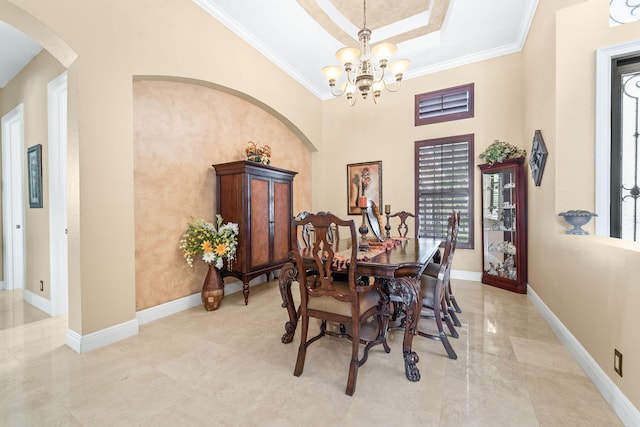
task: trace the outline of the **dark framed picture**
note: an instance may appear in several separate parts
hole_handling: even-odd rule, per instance
[[[42,181],[42,145],[39,144],[28,148],[27,158],[28,174],[28,182],[29,204],[30,208],[43,208]]]
[[[534,134],[529,162],[531,170],[532,177],[536,186],[540,186],[548,154],[548,152],[540,130],[536,130]]]
[[[347,165],[347,179],[348,185],[347,189],[348,203],[348,215],[354,215],[361,214],[362,211],[358,205],[360,197],[366,197],[368,201],[372,201],[379,207],[382,201],[382,161],[374,161],[372,162],[356,163]]]

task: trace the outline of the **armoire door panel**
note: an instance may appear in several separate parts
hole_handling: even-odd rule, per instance
[[[250,219],[251,223],[251,266],[253,267],[269,263],[270,221],[269,209],[270,205],[270,191],[269,187],[270,181],[253,177],[251,179],[251,197],[250,201],[251,207],[250,211],[251,215]]]
[[[274,188],[274,221],[273,250],[273,261],[287,260],[289,254],[290,240],[290,229],[291,225],[290,210],[291,203],[290,196],[290,183],[286,182],[281,182],[275,181],[273,186]]]
[[[225,175],[219,177],[219,187],[227,189],[234,189],[234,191],[221,191],[218,197],[218,201],[217,212],[222,216],[225,223],[230,222],[239,224],[239,226],[242,230],[242,222],[244,219],[242,214],[243,208],[243,193],[235,190],[242,188],[242,175]],[[243,242],[248,237],[240,233],[238,237],[238,245],[236,253],[236,258],[233,263],[235,268],[242,270],[245,265],[246,253],[247,249]],[[214,222],[217,220],[214,218]]]

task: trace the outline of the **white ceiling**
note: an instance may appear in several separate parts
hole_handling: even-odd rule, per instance
[[[350,46],[358,47],[357,33],[363,22],[363,0],[192,0],[255,48],[321,99],[331,98],[327,82],[320,72],[325,65],[339,65],[334,53],[345,45],[336,39],[336,32],[323,21],[332,20],[332,25],[340,27],[351,36]],[[377,32],[395,41],[385,30],[393,31],[391,20],[395,19],[398,26],[415,25],[415,20],[427,19],[424,13],[437,2],[449,3],[440,30],[398,42],[398,51],[394,58],[407,58],[411,64],[405,75],[407,79],[518,51],[523,47],[538,0],[368,0],[367,5],[367,27],[372,30],[372,44],[380,40],[376,38]],[[404,15],[398,17],[397,9],[406,9],[409,4],[416,12],[404,10]],[[309,12],[310,4],[321,12]]]
[[[37,43],[20,31],[0,20],[0,88],[2,88],[23,68],[41,51],[42,47]]]
[[[538,0],[369,0],[367,4],[367,25],[372,31],[372,43],[385,39],[398,43],[398,51],[395,58],[405,58],[412,61],[405,75],[407,79],[506,54],[519,51],[523,46]],[[262,53],[320,99],[331,98],[328,85],[320,70],[326,65],[339,65],[334,53],[346,44],[357,47],[357,33],[363,22],[362,1],[355,0],[192,0],[198,5]],[[0,87],[4,87],[15,75],[39,53],[42,47],[22,33],[0,20]],[[447,7],[434,28],[420,32],[420,28],[433,27],[438,6]]]

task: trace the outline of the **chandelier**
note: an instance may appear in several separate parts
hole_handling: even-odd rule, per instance
[[[391,92],[399,90],[403,74],[410,63],[406,58],[387,63],[397,50],[397,45],[388,42],[379,43],[370,48],[369,44],[372,32],[366,26],[366,0],[364,0],[364,19],[362,28],[358,33],[360,48],[343,47],[336,52],[337,59],[343,63],[346,74],[346,80],[341,84],[340,89],[336,91],[336,82],[344,70],[339,66],[327,66],[322,69],[322,73],[328,81],[333,95],[338,96],[346,95],[351,107],[356,103],[358,92],[365,100],[371,92],[376,105],[383,88]],[[387,67],[390,74],[395,76],[395,82],[389,83],[385,81]]]

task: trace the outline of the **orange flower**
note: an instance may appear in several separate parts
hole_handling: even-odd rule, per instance
[[[227,248],[225,244],[218,244],[215,249],[215,251],[216,255],[221,256],[225,255],[227,251]]]
[[[203,252],[211,252],[213,251],[211,242],[209,241],[205,241],[201,244],[201,248]]]

